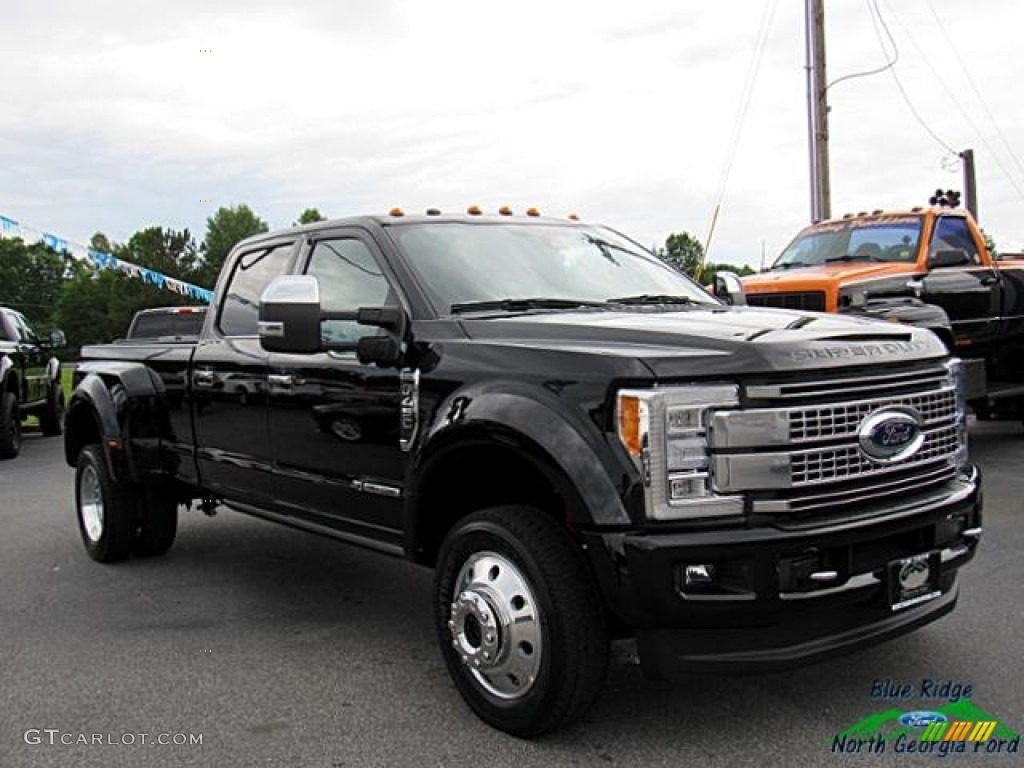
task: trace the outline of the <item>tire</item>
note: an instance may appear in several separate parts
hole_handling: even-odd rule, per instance
[[[21,431],[21,416],[16,395],[11,392],[3,392],[0,396],[0,460],[13,459],[19,454],[22,440]]]
[[[62,435],[65,410],[65,400],[62,386],[59,379],[53,383],[45,406],[38,414],[41,432],[46,436]]]
[[[134,553],[143,557],[150,557],[162,555],[173,545],[176,536],[178,505],[174,499],[158,496],[159,491],[150,490],[145,495],[145,503],[134,544]]]
[[[608,669],[609,638],[606,614],[582,551],[559,524],[530,506],[501,506],[478,512],[459,522],[448,534],[441,548],[435,579],[435,622],[442,654],[460,695],[479,717],[494,727],[518,737],[534,737],[581,719],[600,692]]]
[[[76,468],[75,489],[76,508],[80,534],[89,556],[99,562],[113,562],[127,558],[131,553],[139,518],[141,496],[136,488],[113,480],[110,475],[103,450],[98,444],[85,446],[79,455]]]

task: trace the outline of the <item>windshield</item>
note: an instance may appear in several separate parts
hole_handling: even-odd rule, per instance
[[[558,303],[602,303],[622,297],[654,297],[679,303],[717,304],[716,300],[691,281],[628,239],[604,228],[575,225],[503,222],[495,223],[432,222],[403,224],[390,227],[389,232],[406,254],[409,263],[426,289],[439,315],[466,309],[469,305],[516,300],[543,299],[548,307],[556,308]]]
[[[773,265],[772,270],[847,261],[882,262],[914,262],[922,227],[921,216],[906,216],[824,223],[807,228],[790,243]]]

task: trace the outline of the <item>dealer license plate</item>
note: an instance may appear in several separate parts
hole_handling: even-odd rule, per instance
[[[893,611],[905,609],[939,597],[942,593],[937,584],[940,559],[938,551],[895,560],[888,564],[889,601]]]

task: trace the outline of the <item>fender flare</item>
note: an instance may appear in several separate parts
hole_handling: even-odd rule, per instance
[[[133,400],[163,395],[163,384],[143,364],[115,364],[109,367],[87,364],[80,367],[87,372],[73,392],[67,408],[65,439],[65,460],[71,467],[76,465],[79,452],[86,442],[80,433],[83,410],[96,426],[111,470],[116,479],[124,473],[132,475],[130,435],[125,434],[124,423],[127,406]],[[112,389],[115,384],[120,385],[121,391],[116,397]]]
[[[482,433],[507,446],[511,439],[535,463],[553,468],[562,476],[583,504],[587,514],[583,522],[601,525],[625,525],[632,521],[611,478],[623,470],[612,465],[614,458],[604,445],[603,434],[580,414],[572,411],[549,390],[516,382],[491,382],[456,391],[442,401],[434,412],[432,421],[425,431],[410,469],[409,497],[412,501],[407,507],[406,529],[413,537],[420,511],[415,501],[430,472],[432,463],[457,447],[471,433],[478,442]]]

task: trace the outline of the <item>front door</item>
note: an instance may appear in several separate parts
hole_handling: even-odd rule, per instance
[[[949,250],[964,251],[970,262],[962,266],[932,268],[924,279],[922,298],[926,301],[941,306],[950,318],[957,352],[963,356],[983,356],[988,344],[999,330],[1000,300],[1001,289],[998,271],[981,263],[980,251],[964,217],[943,216],[936,220],[929,248],[930,255]]]
[[[331,352],[303,355],[271,353],[268,380],[276,494],[278,502],[289,513],[358,537],[399,544],[406,458],[399,445],[400,400],[399,370],[360,364],[353,352]],[[383,259],[369,235],[359,230],[337,230],[322,234],[310,246],[303,271],[318,278],[323,311],[353,311],[359,307],[399,305],[399,299],[383,269]],[[383,331],[351,321],[329,321],[322,323],[322,338],[337,342],[351,342]]]

